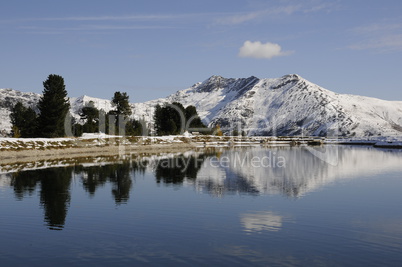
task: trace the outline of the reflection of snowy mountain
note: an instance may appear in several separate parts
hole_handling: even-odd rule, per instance
[[[4,188],[10,185],[11,184],[11,180],[10,176],[6,174],[0,173],[0,191],[3,187]]]
[[[195,184],[197,190],[210,193],[214,195],[233,194],[281,194],[291,197],[300,197],[340,179],[350,179],[381,172],[402,170],[402,153],[379,150],[367,147],[359,147],[327,146],[325,151],[336,158],[337,165],[333,166],[321,160],[303,148],[291,148],[253,149],[229,151],[220,156],[219,164],[214,160],[207,160],[199,172]],[[266,164],[261,164],[257,159],[265,158],[271,158],[271,163],[284,159],[286,164],[283,166],[279,164],[271,164],[268,168]]]
[[[327,162],[313,155],[306,147],[268,148],[239,148],[217,153],[211,151],[207,154],[200,152],[173,153],[145,156],[139,156],[131,161],[117,158],[113,160],[100,157],[95,157],[91,163],[87,158],[86,163],[57,161],[8,165],[0,166],[0,188],[11,185],[11,173],[55,167],[65,167],[74,164],[86,168],[91,167],[95,169],[107,165],[128,163],[131,168],[139,167],[154,174],[158,183],[183,185],[193,187],[198,191],[217,196],[229,194],[250,194],[255,195],[262,194],[283,195],[289,197],[301,197],[339,180],[350,179],[391,171],[402,171],[402,152],[398,150],[390,151],[367,147],[325,146],[319,148],[323,154],[328,155]]]

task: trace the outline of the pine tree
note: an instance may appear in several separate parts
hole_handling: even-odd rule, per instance
[[[39,126],[39,130],[38,132],[39,136],[48,137],[61,137],[65,135],[64,123],[66,116],[69,111],[70,105],[65,86],[63,77],[58,75],[52,74],[48,76],[47,80],[43,82],[44,89],[43,91],[43,95],[39,101],[38,106],[40,113],[38,120]]]
[[[206,127],[202,122],[199,116],[195,107],[196,106],[189,105],[185,110],[186,117],[186,121],[187,127],[195,129],[203,128],[207,128]]]
[[[188,127],[193,129],[206,128],[206,126],[202,123],[194,106],[190,106],[185,109],[181,103],[177,102],[173,102],[172,104],[166,104],[162,107],[159,105],[156,106],[154,114],[154,127],[157,135],[169,135],[182,134]]]
[[[154,122],[154,126],[155,134],[160,136],[163,135],[164,135],[163,122],[163,111],[162,107],[158,104],[155,106],[154,117],[153,115]]]
[[[108,132],[110,133],[108,134],[125,134],[125,129],[123,133],[122,131],[126,126],[129,120],[128,119],[129,117],[132,113],[131,107],[129,103],[129,97],[126,92],[120,93],[122,92],[116,91],[118,92],[115,92],[111,102],[113,107],[116,109],[109,111],[109,118],[113,121],[109,121],[109,123],[113,123],[115,132],[113,133]],[[111,129],[110,127],[109,132]]]
[[[114,93],[114,97],[112,99],[112,106],[116,107],[115,108],[114,112],[113,110],[114,115],[122,115],[126,118],[128,118],[132,113],[132,111],[129,102],[129,97],[126,92],[121,93],[121,92],[118,91]]]
[[[11,121],[12,125],[12,137],[35,137],[37,129],[37,115],[31,107],[27,108],[19,101],[12,109],[10,116]]]
[[[133,119],[131,120],[129,120],[126,125],[126,135],[137,136],[141,136],[143,132],[143,127],[140,121]]]
[[[173,102],[170,106],[167,106],[167,107],[169,111],[170,118],[174,123],[174,127],[171,122],[169,122],[170,134],[182,134],[185,130],[186,122],[185,113],[185,109],[181,103],[177,102]]]
[[[94,133],[99,131],[99,110],[94,106],[94,102],[90,101],[89,103],[82,108],[79,114],[81,116],[81,120],[84,120],[85,122],[83,126],[83,132],[90,133]]]
[[[23,127],[24,123],[24,118],[25,108],[21,102],[18,102],[12,109],[10,116],[12,127],[12,136],[17,138],[20,137],[21,137],[21,128]]]
[[[21,132],[22,137],[32,138],[37,136],[38,126],[38,117],[35,111],[30,107],[28,107],[25,112],[25,128],[24,126]]]

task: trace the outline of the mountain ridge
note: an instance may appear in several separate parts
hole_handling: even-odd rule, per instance
[[[211,127],[219,125],[224,132],[230,133],[234,130],[243,131],[250,135],[301,135],[324,136],[385,136],[402,135],[402,101],[390,101],[369,97],[336,93],[312,83],[296,74],[289,74],[278,78],[268,78],[262,79],[252,76],[245,78],[225,78],[221,76],[215,75],[186,89],[180,90],[166,97],[140,103],[131,103],[133,113],[132,117],[136,119],[144,119],[152,128],[154,107],[158,104],[180,102],[185,106],[194,105],[204,123]],[[0,116],[2,120],[0,125],[2,132],[12,125],[6,121],[12,104],[21,101],[26,105],[34,105],[41,95],[32,93],[25,93],[10,89],[0,89]],[[79,120],[78,112],[88,101],[93,101],[96,107],[108,111],[112,108],[110,100],[84,96],[70,98],[71,106],[70,112]]]

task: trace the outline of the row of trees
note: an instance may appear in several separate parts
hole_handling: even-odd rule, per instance
[[[69,115],[70,104],[65,87],[63,76],[52,74],[43,83],[44,88],[43,93],[37,105],[38,115],[32,107],[25,107],[20,101],[13,107],[10,116],[12,127],[12,135],[15,137],[44,137],[49,138],[66,136],[68,127],[72,126],[74,135],[79,136],[84,132],[92,133],[101,131],[109,133],[109,129],[115,129],[109,134],[121,134],[137,135],[141,134],[142,130],[140,122],[129,118],[132,113],[127,93],[115,92],[112,101],[112,106],[115,108],[107,113],[103,110],[98,110],[92,102],[82,108],[80,114],[83,124],[75,121],[72,117],[69,122]],[[119,129],[126,129],[123,133],[119,132]]]
[[[207,130],[207,128],[202,122],[197,112],[195,107],[190,105],[185,109],[182,104],[177,102],[173,102],[172,104],[167,104],[163,106],[157,105],[155,109],[154,118],[154,125],[155,131],[157,135],[169,135],[182,134],[186,130],[190,130],[205,132],[202,130]]]
[[[83,132],[88,133],[104,132],[110,134],[139,135],[143,134],[143,125],[146,124],[131,118],[132,111],[129,102],[129,96],[124,92],[122,93],[118,91],[114,93],[112,100],[112,106],[115,108],[107,113],[103,110],[97,109],[92,101],[86,104],[81,110],[79,114],[83,124],[76,123],[74,129],[74,134],[79,137]]]
[[[93,102],[87,103],[80,112],[80,121],[76,121],[69,115],[70,104],[65,86],[63,77],[51,73],[43,84],[44,88],[42,97],[40,99],[36,108],[38,112],[32,107],[25,107],[22,103],[18,102],[12,109],[10,116],[12,127],[12,135],[15,137],[44,137],[48,138],[65,136],[67,127],[73,128],[72,133],[76,136],[80,136],[84,132],[89,133],[102,132],[110,134],[143,135],[148,133],[144,121],[140,121],[130,118],[132,111],[127,93],[115,92],[111,102],[114,109],[108,112],[96,108]],[[185,108],[179,102],[174,102],[173,104],[157,105],[155,109],[154,118],[154,126],[156,135],[171,135],[180,134],[187,130],[197,131],[205,133],[210,133],[214,130],[208,130],[199,117],[194,106],[189,106]],[[71,120],[66,119],[70,116]]]

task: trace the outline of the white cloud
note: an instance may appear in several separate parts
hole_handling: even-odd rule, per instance
[[[262,43],[259,41],[253,42],[249,41],[245,41],[242,47],[240,48],[238,56],[241,57],[259,58],[266,59],[270,59],[274,57],[282,56],[286,56],[291,54],[294,52],[292,51],[282,51],[281,45],[277,44],[268,42],[266,43]]]

